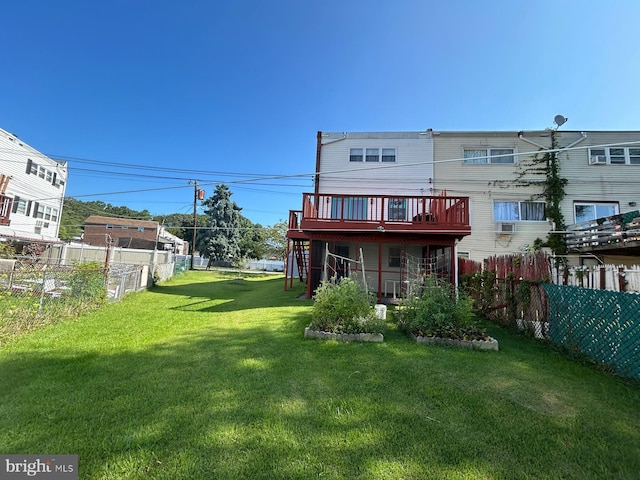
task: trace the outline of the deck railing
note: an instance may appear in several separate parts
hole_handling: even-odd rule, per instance
[[[599,218],[591,221],[583,222],[567,226],[566,242],[569,249],[593,249],[615,247],[613,248],[624,247],[630,242],[635,242],[640,241],[640,211],[636,210],[628,213]]]
[[[469,197],[435,196],[404,196],[370,195],[318,194],[307,193],[303,195],[303,211],[291,211],[289,228],[340,230],[364,228],[376,228],[380,230],[424,230],[469,229]]]

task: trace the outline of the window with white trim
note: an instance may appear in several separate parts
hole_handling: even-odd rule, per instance
[[[612,165],[640,165],[640,147],[607,147],[603,148],[589,148],[589,163],[591,164],[606,163]]]
[[[392,163],[396,162],[397,153],[396,148],[349,148],[349,162],[379,162]]]
[[[515,164],[515,149],[511,148],[465,148],[463,153],[464,163],[467,164]]]
[[[579,202],[574,202],[574,209],[575,223],[580,223],[594,220],[600,218],[611,216],[619,214],[619,206],[617,203]]]
[[[363,160],[363,149],[361,148],[351,148],[350,151],[350,162],[362,162]]]
[[[521,221],[546,221],[545,210],[545,202],[519,201],[494,201],[493,207],[494,211],[494,220],[499,222],[504,221],[510,222]]]

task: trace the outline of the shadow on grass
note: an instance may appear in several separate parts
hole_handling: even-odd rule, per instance
[[[560,370],[561,384],[554,379],[557,372],[539,372],[545,363],[533,354],[529,363],[516,352],[505,354],[419,346],[409,342],[362,344],[303,340],[299,320],[295,315],[278,330],[266,328],[218,328],[205,332],[186,334],[168,343],[150,345],[142,350],[100,354],[69,350],[23,352],[0,360],[1,385],[0,450],[6,453],[79,453],[81,478],[306,478],[585,478],[632,478],[640,467],[639,460],[621,447],[640,444],[635,407],[640,395],[605,377],[592,389],[593,373],[581,379]],[[619,405],[611,400],[625,392],[629,397]],[[593,410],[590,402],[605,404],[603,411]],[[608,420],[598,419],[606,409]],[[561,386],[572,381],[571,389]]]
[[[156,286],[150,291],[155,294],[164,295],[173,295],[185,297],[190,300],[173,307],[178,310],[209,312],[220,312],[253,309],[298,305],[302,302],[311,302],[310,300],[284,295],[284,282],[283,277],[265,279],[266,275],[255,274],[239,278],[224,279],[230,275],[212,280],[175,285],[171,284]],[[281,285],[283,290],[282,296],[274,297],[273,292],[276,285]],[[255,281],[259,281],[264,294],[257,293]],[[301,287],[297,285],[294,291],[301,293]],[[205,275],[210,272],[201,272]]]
[[[501,352],[480,352],[418,345],[391,328],[382,344],[339,343],[303,339],[303,332],[310,315],[292,291],[279,295],[282,278],[260,280],[259,288],[248,279],[242,281],[195,276],[204,281],[178,285],[161,285],[135,299],[145,316],[145,329],[167,320],[147,314],[156,304],[175,312],[222,313],[187,322],[185,327],[141,345],[131,342],[120,343],[122,331],[133,323],[111,318],[91,330],[91,318],[82,332],[105,335],[103,351],[82,337],[58,344],[54,335],[0,356],[0,450],[5,453],[77,453],[80,459],[80,478],[99,479],[143,478],[217,479],[302,478],[633,478],[640,468],[640,421],[637,415],[640,390],[544,351],[539,345],[493,326],[490,333],[501,341]],[[235,322],[228,318],[254,319],[261,309],[270,312],[265,323]],[[162,295],[174,295],[175,302],[166,302]],[[130,312],[123,307],[114,306],[112,312]]]

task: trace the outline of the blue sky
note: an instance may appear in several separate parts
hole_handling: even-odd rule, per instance
[[[640,1],[500,1],[328,0],[321,2],[301,0],[173,1],[159,0],[55,1],[24,0],[3,3],[0,39],[3,50],[0,72],[0,126],[50,157],[68,159],[70,171],[67,194],[82,200],[97,200],[158,214],[192,211],[193,189],[188,180],[197,180],[210,196],[216,183],[227,182],[245,217],[267,226],[287,218],[288,210],[301,208],[301,193],[313,190],[310,177],[263,179],[314,172],[316,131],[522,130],[552,127],[555,114],[568,116],[567,130],[639,130],[640,65],[637,23],[640,16]]]

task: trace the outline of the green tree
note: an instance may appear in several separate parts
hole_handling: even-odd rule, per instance
[[[254,224],[247,218],[241,215],[239,221],[241,241],[239,245],[241,257],[245,258],[262,259],[266,254],[266,246],[265,239],[266,233],[265,228],[258,224]]]
[[[215,188],[214,195],[203,201],[205,209],[206,223],[205,228],[199,230],[196,240],[196,250],[211,262],[221,260],[229,260],[236,261],[240,255],[240,215],[241,208],[231,200],[232,193],[227,185],[219,184]]]
[[[286,235],[288,228],[288,223],[282,219],[281,221],[267,228],[266,231],[265,242],[266,252],[270,257],[274,257],[279,260],[284,260],[286,254],[287,240]]]

